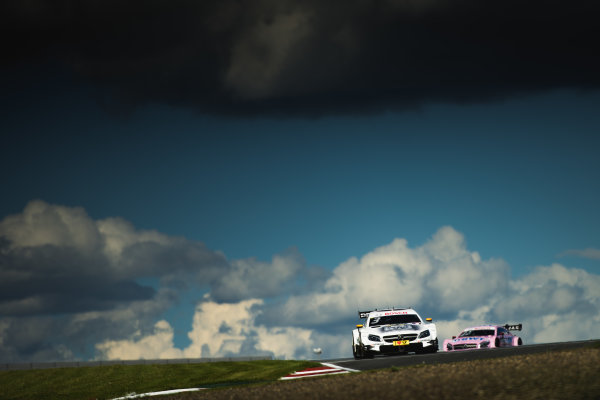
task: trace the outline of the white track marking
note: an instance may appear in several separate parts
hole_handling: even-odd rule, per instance
[[[322,363],[324,368],[320,369],[309,369],[302,371],[297,371],[283,377],[279,380],[286,380],[304,378],[308,377],[328,375],[343,374],[353,372],[359,372],[359,371],[347,368],[337,366],[337,365],[329,363]]]
[[[197,391],[205,389],[206,388],[189,388],[185,389],[179,389],[162,391],[156,392],[152,392],[140,394],[131,394],[126,396],[113,399],[111,400],[120,400],[135,399],[145,397],[162,395],[173,394],[184,392],[188,392]]]
[[[334,364],[328,363],[322,363],[322,365],[328,366],[328,367],[340,369],[350,372],[361,372],[358,370],[352,369],[344,367],[339,366]]]

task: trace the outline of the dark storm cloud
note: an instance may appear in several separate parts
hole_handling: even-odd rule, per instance
[[[161,282],[161,287],[176,289],[207,286],[230,268],[223,255],[209,250],[202,243],[165,235],[154,231],[138,231],[124,219],[112,218],[98,221],[91,219],[83,209],[52,205],[39,201],[32,201],[25,208],[23,213],[10,216],[0,220],[0,316],[18,316],[84,312],[110,310],[138,301],[149,301],[160,297],[154,288],[138,284],[138,279],[151,278]]]
[[[12,0],[2,4],[5,67],[13,67],[29,63],[56,63],[106,89],[111,106],[133,106],[147,102],[158,102],[191,107],[202,112],[241,114],[315,115],[328,113],[367,112],[413,107],[431,101],[468,102],[489,100],[536,91],[558,88],[598,88],[600,63],[595,40],[600,34],[597,19],[599,7],[596,2],[577,0],[569,2],[547,1],[519,1],[485,2],[478,0],[299,1],[294,0],[250,1],[233,0],[160,2],[70,1]]]
[[[113,276],[109,272],[107,263],[102,263],[98,254],[88,255],[81,254],[73,249],[49,245],[31,248],[9,250],[7,241],[0,248],[0,315],[19,315],[73,312],[110,309],[121,303],[152,298],[154,294],[153,288],[140,286],[132,280],[121,280]]]

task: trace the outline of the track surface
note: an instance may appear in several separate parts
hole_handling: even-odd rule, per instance
[[[540,353],[561,350],[570,349],[587,346],[600,346],[600,340],[589,340],[585,341],[569,342],[527,345],[516,347],[496,348],[492,349],[472,350],[449,352],[440,351],[434,354],[424,354],[418,355],[414,354],[385,356],[379,356],[369,359],[356,360],[352,359],[347,359],[327,360],[328,363],[336,365],[340,367],[363,371],[365,370],[389,368],[393,366],[405,366],[427,364],[435,364],[503,357],[517,355]]]

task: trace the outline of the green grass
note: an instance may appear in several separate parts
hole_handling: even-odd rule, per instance
[[[0,400],[52,400],[56,399],[69,400],[109,399],[124,396],[130,393],[143,393],[166,390],[199,387],[214,387],[224,385],[234,385],[242,383],[255,383],[273,381],[291,372],[319,364],[314,362],[302,361],[268,361],[229,362],[217,362],[193,364],[129,365],[122,365],[91,367],[42,369],[36,370],[0,371]]]

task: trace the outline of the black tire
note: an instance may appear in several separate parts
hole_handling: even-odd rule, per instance
[[[438,341],[439,340],[435,339],[434,343],[430,348],[429,352],[432,353],[437,353],[439,349],[438,346]]]
[[[517,344],[517,346],[522,346],[523,344],[522,340],[523,339],[519,338]]]
[[[361,358],[358,353],[356,349],[356,347],[353,343],[352,348],[352,350],[354,359],[356,359],[357,360]]]
[[[436,339],[432,344],[431,346],[425,347],[415,351],[416,354],[423,354],[436,353],[438,350],[438,343]]]
[[[364,356],[362,353],[362,349],[356,347],[358,346],[354,343],[354,338],[353,336],[352,350],[354,359],[358,360],[364,358]],[[359,345],[358,347],[360,347]]]
[[[496,348],[500,347],[500,342],[499,338],[496,338],[495,341],[495,347],[498,347]]]

